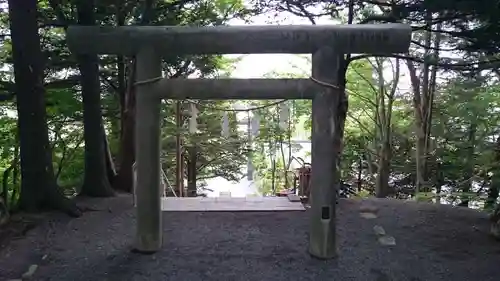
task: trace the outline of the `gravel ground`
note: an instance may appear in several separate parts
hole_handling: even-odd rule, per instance
[[[134,237],[135,220],[130,197],[120,196],[112,199],[100,199],[86,200],[85,204],[101,211],[87,212],[82,218],[70,220],[60,215],[53,215],[25,237],[11,242],[0,250],[0,280],[19,279],[31,264],[37,264],[38,268],[30,280],[51,281],[110,281],[169,280],[190,281],[253,280],[257,281],[304,280],[416,281],[453,280],[500,280],[500,243],[488,237],[488,224],[486,215],[465,208],[459,209],[444,206],[401,202],[394,200],[341,200],[338,209],[338,224],[339,258],[329,261],[319,261],[311,258],[307,253],[308,213],[304,212],[233,213],[227,212],[193,213],[165,213],[164,218],[165,241],[163,250],[153,255],[132,254],[129,249]],[[396,246],[385,246],[380,244],[374,231],[376,225],[381,227],[396,240]],[[377,206],[377,218],[366,219],[359,216],[360,206]]]

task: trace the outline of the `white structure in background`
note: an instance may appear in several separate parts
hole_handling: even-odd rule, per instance
[[[288,123],[290,115],[290,109],[287,102],[285,101],[280,104],[279,115],[279,125],[282,130],[287,130],[288,128]]]
[[[197,119],[199,111],[194,103],[190,103],[190,110],[189,129],[189,133],[192,134],[196,133],[197,131]]]
[[[229,193],[231,197],[245,197],[251,195],[258,194],[258,188],[253,181],[254,180],[249,179],[250,169],[253,176],[253,166],[249,160],[246,167],[242,167],[241,172],[247,174],[246,177],[237,183],[230,182],[220,177],[210,179],[206,181],[207,185],[205,189],[209,190],[206,193],[208,197],[213,197],[228,196]],[[238,124],[237,129],[240,133],[247,133],[251,130],[248,125],[248,113],[244,111],[236,113],[236,120]],[[227,112],[225,112],[221,121],[221,135],[228,137],[229,135],[229,121]],[[239,110],[244,110],[248,108],[247,105],[239,103],[235,103],[232,109]],[[250,126],[257,131],[256,135],[258,135],[258,128]],[[247,122],[243,121],[247,120]]]
[[[250,118],[247,123],[248,128],[249,148],[253,150],[253,139],[257,137],[258,137],[260,130],[260,118],[257,112],[251,112],[248,114],[248,118]],[[253,164],[251,154],[250,154],[248,158],[247,167],[247,180],[249,181],[253,181],[255,169]]]
[[[223,113],[221,128],[221,134],[224,138],[228,138],[230,136],[229,129],[229,120],[228,113],[226,112]]]
[[[259,194],[259,188],[253,180],[255,169],[249,157],[246,167],[242,167],[242,173],[246,173],[246,177],[237,183],[230,182],[224,179],[219,177],[207,180],[206,193],[208,197],[244,197]],[[243,111],[236,114],[236,119],[238,123],[238,132],[248,134],[250,143],[249,146],[252,147],[252,140],[260,135],[260,117],[256,111],[248,113]],[[301,135],[298,131],[292,138],[292,156],[301,158],[305,161],[310,163],[311,143],[309,139],[309,130],[298,130],[302,131]],[[288,129],[288,120],[290,116],[290,106],[283,102],[280,106],[280,127],[283,129]],[[221,134],[225,137],[229,137],[229,121],[227,112],[225,112],[221,121]],[[248,109],[248,106],[240,103],[233,104],[233,109],[240,110]],[[299,168],[300,164],[293,160],[291,164],[291,169]],[[288,155],[288,147],[287,144],[284,148],[285,155]]]
[[[251,123],[251,133],[253,137],[258,137],[260,132],[260,117],[257,112],[255,112],[252,114]]]

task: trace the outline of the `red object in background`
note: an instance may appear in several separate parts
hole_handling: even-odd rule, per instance
[[[285,197],[291,194],[295,194],[298,188],[298,196],[308,198],[310,193],[310,186],[311,172],[312,168],[311,168],[310,164],[306,163],[301,167],[296,169],[294,180],[293,189],[285,189],[275,193],[275,196],[280,197]]]
[[[290,194],[294,194],[293,190],[282,190],[276,193],[277,198],[278,197],[285,197],[289,195]]]
[[[309,196],[310,188],[311,168],[310,166],[304,166],[302,167],[297,169],[298,171],[298,182],[299,196],[303,196],[307,197]]]

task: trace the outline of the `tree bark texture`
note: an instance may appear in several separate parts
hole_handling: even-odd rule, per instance
[[[86,54],[84,55],[78,55],[77,59],[81,75],[81,80],[83,103],[84,136],[85,144],[85,174],[83,186],[80,191],[80,195],[96,197],[104,197],[113,196],[114,192],[108,179],[106,160],[106,148],[103,139],[106,138],[103,125],[101,106],[100,88],[99,67],[99,60],[97,54]],[[79,0],[77,4],[78,23],[82,25],[95,25],[95,13],[94,0]]]
[[[62,191],[58,187],[54,175],[51,148],[48,136],[47,118],[45,108],[45,94],[42,77],[43,73],[42,56],[37,19],[37,0],[20,1],[8,0],[13,50],[15,83],[17,98],[18,124],[20,144],[21,184],[21,189],[19,206],[23,211],[36,212],[46,209],[56,209],[61,210],[73,216],[82,215],[76,205],[65,197]]]

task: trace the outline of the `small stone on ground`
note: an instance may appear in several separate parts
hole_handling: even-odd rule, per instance
[[[385,236],[385,235],[378,238],[379,243],[385,246],[394,246],[396,245],[396,241],[394,237],[390,236]]]
[[[360,206],[359,211],[363,213],[377,213],[378,209],[379,208],[371,204],[368,204],[364,203],[364,204]]]
[[[35,273],[38,268],[38,265],[34,264],[33,264],[31,265],[30,265],[28,269],[22,276],[23,279],[27,279],[32,277]],[[43,257],[42,258],[43,260]]]
[[[367,219],[373,219],[377,218],[377,215],[373,213],[365,212],[361,212],[360,215],[362,218]]]
[[[383,227],[379,226],[380,225],[375,225],[373,228],[374,231],[377,236],[382,236],[386,235],[386,233]]]

